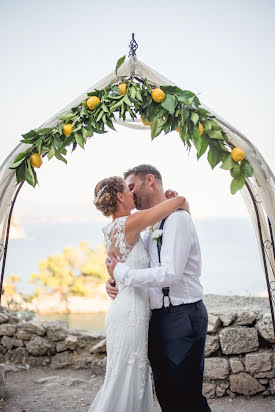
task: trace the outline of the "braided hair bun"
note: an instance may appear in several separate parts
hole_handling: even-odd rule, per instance
[[[117,175],[113,177],[107,178],[100,181],[96,186],[94,192],[95,197],[93,202],[97,209],[101,211],[103,215],[107,217],[112,215],[115,211],[117,207],[117,194],[123,192],[125,187],[125,183],[123,179]]]

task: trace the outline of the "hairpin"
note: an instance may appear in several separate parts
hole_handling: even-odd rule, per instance
[[[108,185],[104,185],[98,192],[94,199],[94,203],[95,201],[96,203],[101,196],[103,192]]]

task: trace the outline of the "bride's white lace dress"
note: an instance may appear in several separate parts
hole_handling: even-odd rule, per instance
[[[117,284],[120,293],[113,302],[107,314],[105,323],[107,342],[107,363],[105,379],[104,383],[90,407],[89,412],[153,412],[153,398],[147,351],[148,337],[148,330],[150,311],[148,290]],[[127,215],[115,220],[103,228],[106,247],[107,251],[112,251],[119,261],[126,262],[128,267],[137,268],[147,268],[149,264],[148,254],[140,237],[134,248],[128,245],[125,238],[125,226]]]

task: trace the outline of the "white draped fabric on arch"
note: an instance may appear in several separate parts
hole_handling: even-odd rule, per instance
[[[254,169],[254,174],[252,178],[246,179],[246,184],[241,190],[242,196],[246,204],[254,226],[266,279],[274,330],[275,326],[274,314],[275,310],[275,274],[274,251],[275,225],[275,178],[270,168],[257,148],[251,143],[249,139],[220,117],[207,107],[202,104],[212,115],[216,116],[216,120],[227,134],[230,142],[235,146],[241,148],[245,153],[246,158]],[[0,167],[0,260],[2,264],[2,282],[4,273],[5,261],[8,238],[9,218],[11,215],[13,205],[21,186],[17,184],[15,170],[9,169],[14,159],[18,154],[26,149],[26,143],[19,143],[9,155]],[[132,55],[119,69],[119,76],[114,71],[92,86],[63,109],[41,125],[38,128],[52,127],[56,126],[60,121],[56,117],[70,112],[72,108],[78,106],[81,102],[87,98],[87,93],[99,89],[103,89],[112,82],[119,81],[122,77],[135,76],[141,79],[146,79],[151,83],[159,86],[164,85],[176,85],[137,59],[136,55]],[[127,127],[142,129],[146,129],[149,134],[148,126],[144,126],[140,121],[126,121],[116,118],[116,122]]]

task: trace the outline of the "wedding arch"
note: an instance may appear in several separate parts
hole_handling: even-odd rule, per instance
[[[112,128],[114,122],[129,128],[149,130],[153,139],[162,132],[167,133],[176,129],[188,151],[193,145],[197,150],[198,159],[208,149],[208,160],[212,168],[222,161],[222,168],[231,172],[233,179],[231,185],[232,194],[240,190],[249,212],[254,226],[266,281],[273,326],[275,332],[275,254],[274,245],[275,223],[275,178],[270,168],[259,151],[248,138],[199,101],[194,93],[180,89],[177,85],[138,60],[136,56],[137,45],[132,34],[129,57],[125,62],[125,56],[119,60],[115,71],[111,73],[95,84],[35,130],[23,135],[23,139],[8,156],[0,167],[0,260],[1,264],[0,303],[6,262],[11,218],[15,201],[22,186],[26,181],[35,187],[37,179],[33,166],[40,166],[41,158],[47,155],[49,159],[54,156],[66,162],[64,145],[60,139],[61,134],[68,145],[72,145],[74,149],[79,144],[82,148],[92,133],[104,133],[106,127]],[[234,148],[246,157],[232,160]],[[85,117],[91,120],[86,128],[80,124]],[[34,148],[36,159],[30,164],[30,156]],[[97,108],[97,117],[90,116],[90,110]],[[98,98],[86,107],[89,97]],[[155,100],[151,98],[154,87],[157,91]],[[51,143],[47,147],[46,140]]]

